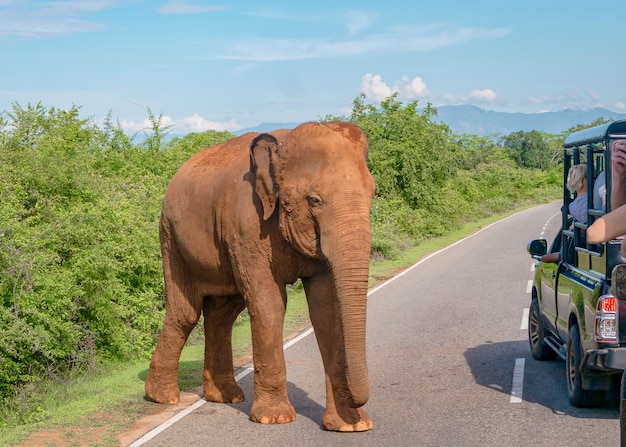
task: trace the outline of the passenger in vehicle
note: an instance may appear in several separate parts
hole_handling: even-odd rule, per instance
[[[611,160],[612,178],[611,201],[612,211],[597,219],[587,230],[586,234],[588,243],[595,244],[605,242],[626,234],[626,139],[620,139],[612,142],[611,147]],[[626,257],[626,244],[622,243],[621,249],[622,255]]]
[[[598,175],[594,181],[593,196],[593,205],[594,209],[599,210],[606,211],[606,179],[605,172],[603,169]]]
[[[561,251],[555,251],[557,252],[552,252],[541,256],[540,261],[546,263],[557,263],[562,260],[562,256]]]
[[[571,167],[568,173],[566,186],[571,192],[576,192],[576,198],[569,205],[569,212],[575,220],[583,223],[587,223],[587,183],[586,176],[587,168],[586,164],[578,164]]]
[[[587,182],[586,178],[587,168],[586,164],[578,164],[573,166],[569,169],[566,184],[569,191],[576,194],[576,198],[570,204],[568,210],[571,216],[577,221],[587,223]],[[550,263],[557,263],[564,259],[560,245],[558,250],[544,255],[540,258],[541,262]]]

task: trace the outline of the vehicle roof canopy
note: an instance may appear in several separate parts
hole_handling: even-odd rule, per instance
[[[565,148],[579,146],[603,141],[612,135],[618,135],[622,137],[626,137],[626,120],[618,120],[613,122],[585,129],[572,133],[565,138],[564,145]]]

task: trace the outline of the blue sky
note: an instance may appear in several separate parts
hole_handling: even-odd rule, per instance
[[[363,91],[373,103],[397,91],[401,102],[419,101],[419,105],[473,104],[492,111],[535,112],[573,108],[603,107],[619,113],[626,113],[626,60],[624,56],[626,4],[623,0],[537,0],[325,1],[296,1],[106,0],[62,1],[0,0],[0,111],[9,111],[13,104],[39,103],[58,108],[81,106],[81,114],[99,122],[110,112],[128,132],[135,132],[146,126],[146,106],[179,133],[212,129],[233,131],[263,123],[301,122],[328,115],[348,115],[354,99]]]

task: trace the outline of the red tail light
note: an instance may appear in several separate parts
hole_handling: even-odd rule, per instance
[[[595,339],[596,341],[603,342],[614,342],[617,338],[616,315],[616,298],[611,295],[604,295],[599,298],[597,302],[596,312]]]
[[[599,307],[600,305],[602,309],[602,312],[609,313],[615,313],[616,311],[616,298],[611,296],[609,296],[597,302]]]

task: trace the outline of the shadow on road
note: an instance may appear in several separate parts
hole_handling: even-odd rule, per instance
[[[598,408],[579,408],[572,406],[567,397],[565,370],[565,362],[560,359],[542,362],[534,359],[531,354],[526,340],[492,343],[488,342],[474,348],[467,349],[464,354],[473,376],[477,384],[509,395],[511,394],[513,373],[516,358],[525,358],[523,390],[523,401],[538,404],[550,409],[554,414],[563,414],[579,418],[619,419],[619,404],[618,399],[619,389],[608,392],[605,406]]]

